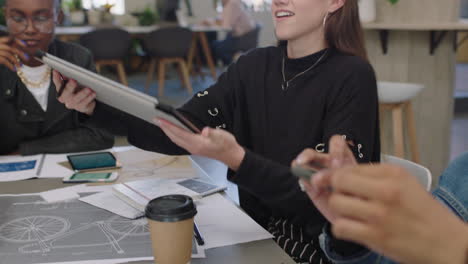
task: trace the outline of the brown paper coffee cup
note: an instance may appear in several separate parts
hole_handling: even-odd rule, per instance
[[[193,235],[194,235],[194,217],[197,212],[194,203],[190,197],[182,195],[170,195],[157,198],[151,201],[146,208],[146,215],[150,229],[150,234],[152,242],[153,255],[157,264],[185,264],[189,263],[191,259]]]

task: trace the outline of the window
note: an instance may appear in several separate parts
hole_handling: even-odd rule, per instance
[[[259,11],[269,9],[269,8],[271,4],[272,0],[242,0],[248,7],[254,9],[255,11]]]
[[[125,13],[125,0],[82,0],[83,6],[83,8],[88,9],[94,8],[98,8],[104,5],[105,4],[113,4],[114,6],[111,10],[112,13],[121,15]]]

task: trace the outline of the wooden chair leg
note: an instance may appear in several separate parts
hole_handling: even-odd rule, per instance
[[[420,158],[419,147],[417,141],[416,129],[412,104],[413,103],[410,102],[406,103],[406,110],[405,108],[408,128],[408,132],[410,144],[412,159],[413,162],[420,163]]]
[[[96,71],[99,73],[101,73],[101,64],[98,62],[95,63]]]
[[[182,59],[179,59],[178,62],[182,76],[182,80],[190,95],[191,94],[193,93],[193,90],[190,79],[190,76],[186,62]]]
[[[385,113],[384,106],[383,108],[380,104],[379,109],[379,120],[380,132],[380,136],[382,144],[382,148],[384,143],[387,139],[387,134],[384,128]]]
[[[394,152],[395,156],[402,158],[404,158],[404,148],[403,127],[403,107],[401,106],[397,106],[392,110],[393,128],[393,134]]]
[[[123,62],[119,62],[117,65],[117,69],[120,80],[120,82],[126,86],[128,86],[128,82],[124,66]]]
[[[197,40],[197,35],[195,34],[193,34],[187,60],[188,64],[188,68],[189,72],[192,72],[193,70],[193,59],[196,54]]]
[[[163,59],[162,58],[159,62],[158,71],[159,86],[158,91],[158,96],[161,97],[164,95],[165,76],[165,67],[166,61]]]
[[[148,93],[149,93],[150,86],[153,79],[153,75],[155,71],[156,61],[156,59],[154,58],[152,58],[150,64],[148,72],[146,84],[145,88],[145,92]]]

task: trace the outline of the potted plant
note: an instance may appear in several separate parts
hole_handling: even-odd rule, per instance
[[[360,18],[361,22],[366,23],[372,22],[376,20],[376,0],[359,0],[358,4],[359,6],[359,10]],[[400,0],[384,0],[386,1],[393,5],[394,4],[395,4]]]
[[[156,23],[158,19],[158,17],[157,13],[152,10],[148,7],[146,7],[143,11],[137,15],[138,17],[139,24],[142,26],[148,26],[152,25]]]
[[[67,8],[68,7],[69,14],[71,23],[74,25],[81,25],[85,23],[85,14],[82,5],[82,1],[80,0],[70,0],[65,4]]]
[[[107,24],[112,24],[114,19],[112,14],[111,13],[111,9],[115,6],[112,4],[107,4],[109,3],[102,5],[102,11],[101,16],[102,14],[101,21],[102,23]]]

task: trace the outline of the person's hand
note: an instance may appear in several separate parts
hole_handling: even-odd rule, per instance
[[[329,146],[329,154],[323,154],[311,149],[306,149],[293,161],[292,166],[296,166],[298,165],[306,167],[312,164],[317,163],[328,169],[322,170],[315,174],[309,182],[302,180],[301,181],[308,195],[316,207],[325,217],[329,221],[333,223],[338,215],[329,207],[329,201],[331,193],[330,188],[331,184],[330,179],[330,169],[340,168],[346,166],[352,166],[357,164],[353,154],[349,148],[345,140],[340,136],[334,136],[330,139]]]
[[[5,37],[0,37],[0,64],[5,66],[12,71],[16,72],[17,68],[21,67],[22,62],[21,61],[25,62],[29,60],[29,56],[24,52],[19,49],[26,46],[21,40],[13,38],[10,35]],[[18,60],[15,56],[16,55],[20,60]]]
[[[221,129],[214,129],[206,127],[202,130],[201,134],[196,134],[187,131],[163,119],[156,119],[155,122],[175,144],[186,150],[192,154],[203,156],[221,161],[234,170],[238,169],[245,155],[245,151],[237,142],[234,136],[230,133]]]
[[[333,223],[332,231],[338,238],[357,242],[366,246],[399,262],[408,263],[464,263],[463,258],[468,248],[468,227],[450,211],[434,199],[418,182],[416,178],[403,169],[388,165],[344,167],[331,173],[330,182],[334,191],[329,199],[329,207],[338,216]]]
[[[92,115],[94,111],[96,104],[95,100],[96,96],[95,92],[89,88],[77,89],[79,84],[74,80],[66,80],[62,80],[61,74],[54,70],[53,73],[53,81],[58,92],[60,92],[60,89],[64,83],[62,94],[57,98],[59,102],[63,103],[67,109],[75,110],[79,112],[84,113],[88,115]]]
[[[212,26],[214,23],[215,22],[211,19],[204,19],[201,23],[202,26]]]

